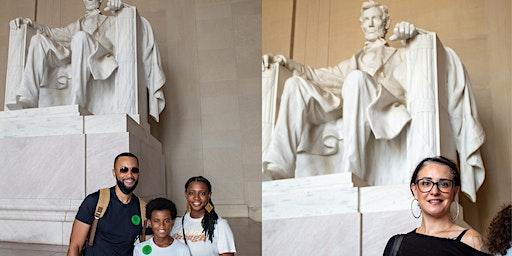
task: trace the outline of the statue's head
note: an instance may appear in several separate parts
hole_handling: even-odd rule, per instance
[[[390,25],[390,18],[388,12],[388,8],[385,6],[373,1],[374,0],[369,0],[364,2],[363,3],[361,9],[361,15],[360,17],[361,27],[365,36],[366,41],[374,41],[380,38],[384,38],[385,35]]]
[[[91,11],[99,8],[101,4],[102,0],[83,0],[84,5],[86,9],[86,10]]]

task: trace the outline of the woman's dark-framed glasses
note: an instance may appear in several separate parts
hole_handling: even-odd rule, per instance
[[[442,192],[446,193],[451,192],[452,189],[454,184],[454,181],[450,179],[441,179],[437,182],[433,182],[430,178],[423,178],[422,179],[418,179],[415,183],[420,191],[424,193],[430,192],[432,189],[434,185],[436,185],[438,189]]]
[[[129,167],[122,167],[118,170],[122,173],[126,173],[131,170],[132,173],[137,174],[141,171],[140,170],[138,167],[127,168]]]

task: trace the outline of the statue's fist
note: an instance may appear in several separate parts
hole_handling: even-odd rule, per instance
[[[407,22],[403,21],[396,24],[392,34],[389,39],[389,40],[393,41],[398,40],[404,40],[404,41],[412,38],[418,34],[418,30],[415,26],[414,24]]]
[[[104,11],[111,11],[113,13],[119,10],[123,7],[123,3],[122,0],[110,0],[107,2],[107,6],[104,9]]]

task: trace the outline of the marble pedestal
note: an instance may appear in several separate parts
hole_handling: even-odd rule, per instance
[[[112,172],[113,160],[118,153],[130,151],[139,157],[141,172],[139,185],[135,193],[147,199],[166,195],[164,161],[161,144],[146,130],[126,114],[89,115],[75,105],[0,112],[0,178],[0,240],[4,241],[68,245],[71,226],[81,201],[89,194],[101,188],[116,185]]]
[[[384,186],[367,186],[355,176],[350,173],[334,174],[263,182],[262,193],[263,222],[262,231],[263,256],[280,255],[320,255],[327,256],[331,255],[364,256],[382,255],[388,239],[395,234],[408,232],[420,225],[420,220],[412,217],[410,210],[412,197],[408,184]],[[458,219],[463,220],[462,211]]]

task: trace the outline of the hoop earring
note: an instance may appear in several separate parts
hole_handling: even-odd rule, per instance
[[[419,202],[415,197],[411,202],[410,209],[411,213],[414,218],[419,219],[421,216],[421,208],[419,206]],[[418,207],[419,208],[420,208],[419,214],[417,215],[415,215],[413,208],[414,201],[418,202],[416,203]]]
[[[453,222],[454,222],[458,219],[460,211],[459,204],[456,202],[455,201],[456,205],[456,214],[454,218],[453,219],[450,214],[450,217],[452,221]]]

